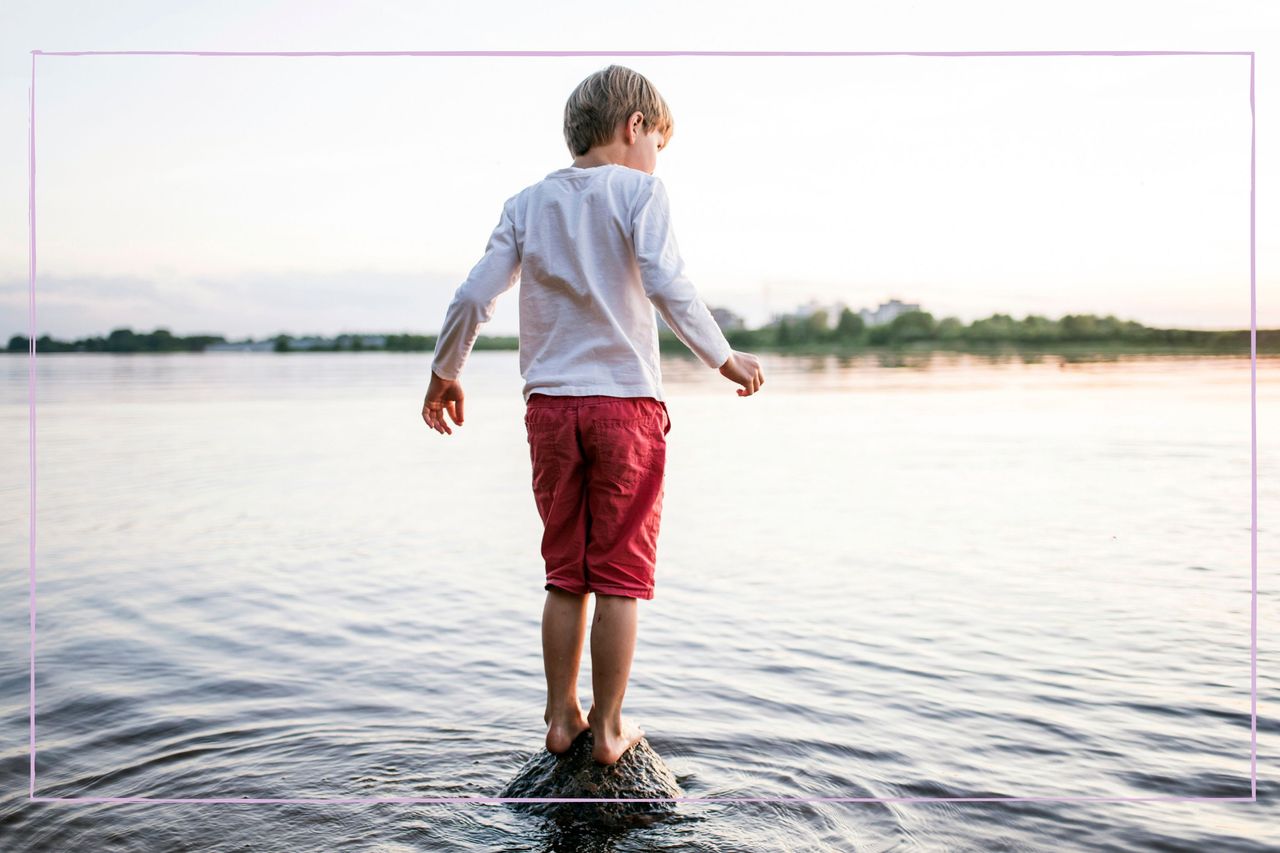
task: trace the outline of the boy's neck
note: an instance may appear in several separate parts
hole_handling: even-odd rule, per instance
[[[610,144],[593,146],[583,154],[575,156],[573,165],[580,168],[588,168],[606,165],[627,165],[627,144],[616,136]]]
[[[590,168],[600,166],[613,164],[618,165],[625,165],[617,160],[611,159],[590,152],[587,154],[576,157],[571,165],[580,168]]]

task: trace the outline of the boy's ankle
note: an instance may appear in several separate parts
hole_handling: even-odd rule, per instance
[[[546,715],[550,718],[566,719],[575,717],[582,713],[579,703],[572,703],[563,706],[551,707],[546,708]]]
[[[621,730],[621,714],[620,709],[612,714],[605,715],[594,706],[589,711],[587,715],[588,721],[593,729],[601,729],[615,733]]]

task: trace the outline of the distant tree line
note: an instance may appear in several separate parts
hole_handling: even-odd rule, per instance
[[[1043,346],[1084,344],[1206,349],[1227,352],[1249,352],[1249,330],[1214,331],[1154,328],[1108,315],[1070,314],[1056,320],[1033,314],[1019,320],[1001,312],[966,324],[954,316],[937,320],[927,311],[906,311],[889,322],[868,327],[859,315],[845,307],[833,326],[822,309],[804,317],[787,317],[757,329],[730,329],[724,334],[735,349],[810,350],[820,348],[894,347],[898,346],[981,347],[996,344]],[[201,352],[212,343],[227,343],[225,337],[212,335],[176,336],[161,327],[150,333],[137,333],[122,327],[105,336],[59,342],[46,335],[36,339],[36,352],[86,352],[109,353]],[[342,336],[331,345],[310,345],[295,351],[378,350],[401,352],[429,352],[435,349],[437,335],[393,334],[383,336],[385,344],[376,347],[362,342],[359,336]],[[475,340],[475,350],[517,350],[518,336],[480,336]],[[1257,331],[1258,351],[1280,351],[1280,329]],[[662,350],[685,350],[674,333],[664,329],[659,338]],[[16,334],[9,339],[7,353],[29,352],[29,338]],[[290,335],[270,337],[275,352],[295,352]]]
[[[113,353],[154,352],[202,352],[207,345],[226,341],[222,336],[201,335],[185,337],[173,336],[168,329],[159,328],[149,333],[134,333],[130,328],[115,329],[105,337],[98,336],[70,341],[60,341],[45,335],[36,339],[36,352],[90,352]],[[30,346],[29,338],[14,334],[8,342],[7,352],[29,352]]]
[[[202,352],[211,344],[229,343],[223,335],[174,336],[168,329],[159,328],[149,333],[136,333],[127,327],[111,331],[106,337],[97,336],[68,341],[56,340],[46,334],[36,339],[36,353],[74,352],[115,353]],[[292,344],[297,339],[289,335],[279,335],[262,339],[277,352],[378,350],[408,352],[434,351],[438,335],[390,334],[383,336],[385,344],[375,347],[364,343],[360,336],[350,335],[337,336],[331,344],[314,344],[295,348]],[[518,347],[518,336],[478,336],[474,346],[475,350],[493,350],[514,349]],[[3,353],[29,353],[30,342],[27,336],[13,335]],[[252,338],[241,343],[253,343]]]
[[[1064,344],[1116,344],[1151,346],[1238,349],[1248,350],[1249,330],[1214,331],[1152,328],[1133,321],[1122,321],[1112,315],[1068,314],[1057,320],[1033,314],[1019,320],[1001,312],[966,324],[954,316],[936,320],[929,311],[906,311],[889,322],[868,327],[860,316],[846,307],[832,326],[826,311],[818,310],[805,317],[787,317],[762,328],[729,330],[725,336],[735,348],[790,348],[823,345],[878,347],[930,343],[941,346],[978,346],[1001,343],[1038,346]],[[1280,346],[1280,330],[1258,330],[1258,345]],[[673,334],[668,333],[672,346],[682,346]]]
[[[432,335],[398,334],[400,335],[385,335],[385,345],[380,349],[402,352],[434,351],[438,336]],[[502,350],[518,348],[518,336],[491,336],[479,335],[473,347],[474,350]],[[366,345],[364,349],[371,349]]]
[[[429,352],[434,351],[438,335],[393,334],[384,336],[384,342],[380,347],[365,343],[360,336],[340,336],[328,345],[309,344],[304,347],[295,347],[293,336],[281,335],[275,337],[273,350],[279,352],[328,351],[366,351]],[[478,336],[472,350],[503,350],[518,349],[518,336]]]

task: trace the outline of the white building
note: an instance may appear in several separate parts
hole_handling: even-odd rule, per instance
[[[920,311],[920,304],[904,303],[895,298],[888,301],[880,304],[875,310],[861,309],[858,313],[867,326],[874,326],[888,323],[901,314],[912,311]]]
[[[376,348],[385,346],[386,340],[385,335],[356,335],[342,334],[335,339],[340,348],[349,348],[353,345],[354,341],[358,339],[363,347],[371,347]]]
[[[845,302],[837,300],[831,303],[824,303],[811,299],[791,312],[785,314],[773,313],[769,325],[775,325],[784,318],[790,322],[806,319],[820,311],[826,311],[827,328],[834,328],[838,322],[842,311],[848,306]]]
[[[274,351],[275,346],[274,339],[255,342],[244,341],[238,342],[212,343],[204,347],[204,352],[221,352],[232,351],[255,352],[267,352]]]

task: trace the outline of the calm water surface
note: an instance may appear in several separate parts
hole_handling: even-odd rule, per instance
[[[1278,554],[1269,518],[1277,496],[1278,362],[1259,360],[1258,802],[684,802],[671,820],[618,834],[556,826],[499,804],[334,804],[324,798],[494,796],[544,739],[540,617],[545,594],[516,352],[474,352],[465,371],[466,425],[443,437],[420,421],[431,354],[50,355],[37,358],[36,791],[39,797],[320,798],[307,804],[29,802],[28,358],[2,357],[4,454],[3,741],[0,849],[172,851],[653,850],[1278,850],[1280,813],[1275,804],[1277,657],[1266,627],[1280,621],[1272,582]],[[1130,357],[1093,363],[938,355],[886,361],[872,355],[851,359],[764,356],[766,387],[750,399],[697,361],[664,361],[671,431],[655,600],[640,604],[639,642],[625,705],[692,797],[1248,797],[1250,793],[1250,365],[1247,358]],[[590,699],[589,653],[580,680],[584,707]]]

